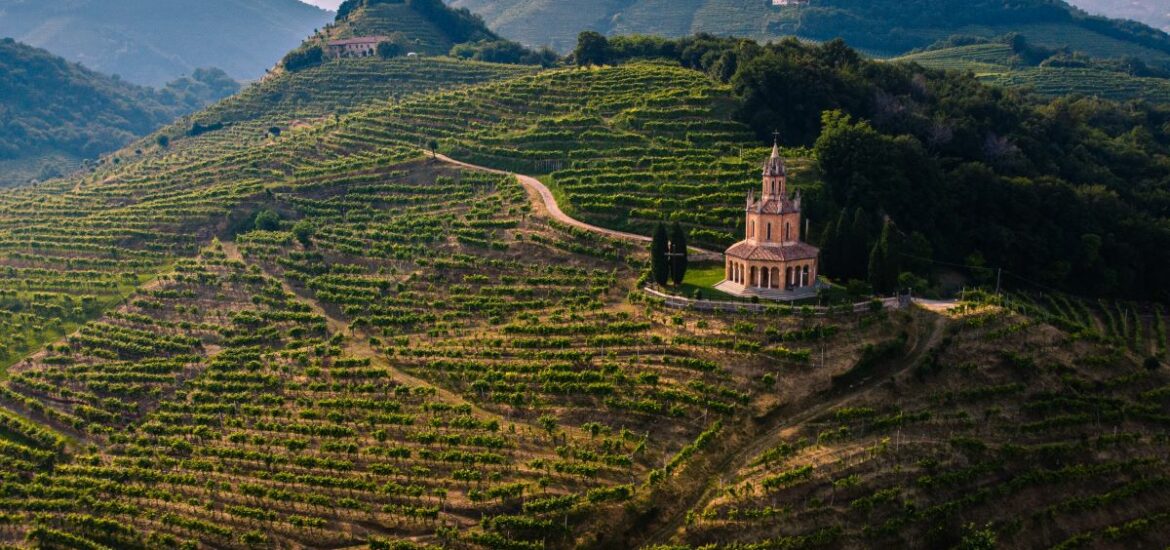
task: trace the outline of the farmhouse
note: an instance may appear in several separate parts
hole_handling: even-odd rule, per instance
[[[390,38],[385,36],[366,36],[330,41],[327,45],[327,52],[329,56],[334,58],[349,57],[367,57],[375,55],[379,43],[390,40]]]
[[[725,280],[715,286],[718,290],[734,295],[789,300],[815,295],[817,282],[819,249],[801,240],[801,199],[799,190],[793,198],[788,195],[786,166],[780,154],[778,144],[774,144],[771,155],[764,165],[762,192],[758,200],[753,192],[749,192],[746,203],[745,238],[725,251]]]

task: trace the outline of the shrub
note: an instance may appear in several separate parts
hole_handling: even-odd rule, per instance
[[[1144,364],[1145,368],[1151,371],[1156,370],[1160,368],[1161,364],[1158,358],[1154,356],[1150,356],[1145,359]]]

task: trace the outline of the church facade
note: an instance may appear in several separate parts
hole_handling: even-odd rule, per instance
[[[757,296],[770,299],[791,300],[815,295],[817,286],[819,249],[802,241],[801,197],[799,191],[791,198],[788,193],[786,166],[776,144],[763,168],[762,191],[758,198],[750,191],[746,201],[745,238],[725,251],[725,279],[715,287],[723,292],[740,296]]]

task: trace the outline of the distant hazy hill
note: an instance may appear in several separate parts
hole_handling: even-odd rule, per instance
[[[1023,33],[1032,43],[1052,47],[1068,46],[1097,57],[1137,56],[1149,61],[1170,62],[1170,35],[1139,24],[1088,17],[1059,0],[814,0],[802,7],[774,7],[766,0],[583,0],[572,2],[557,0],[451,0],[453,6],[466,7],[483,16],[491,28],[504,35],[532,45],[547,45],[565,52],[573,46],[578,31],[588,29],[614,34],[636,33],[679,36],[702,32],[766,39],[790,34],[820,41],[842,36],[850,45],[877,55],[894,55],[925,46],[953,34],[995,36],[1011,32]]]
[[[160,91],[127,83],[82,67],[42,50],[5,39],[0,41],[0,186],[58,174],[81,161],[118,148],[181,115],[198,109],[237,90],[239,86],[220,70],[196,70],[193,76],[177,80]]]
[[[1090,13],[1103,15],[1111,17],[1130,19],[1170,32],[1170,4],[1163,0],[1070,0],[1070,3],[1079,7]]]
[[[0,0],[0,34],[47,50],[98,71],[117,75],[139,84],[160,85],[200,67],[219,66],[234,78],[244,80],[258,78],[285,53],[331,19],[331,13],[295,0],[53,0]]]

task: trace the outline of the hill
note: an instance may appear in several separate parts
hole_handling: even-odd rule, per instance
[[[335,23],[328,25],[284,57],[280,64],[281,69],[294,72],[329,61],[337,61],[329,51],[329,42],[360,37],[373,37],[380,41],[366,53],[385,58],[404,56],[450,55],[457,58],[501,63],[550,66],[559,62],[559,57],[550,50],[533,51],[517,43],[502,38],[488,30],[480,18],[463,9],[451,9],[440,0],[346,0],[339,8]]]
[[[1164,4],[1155,0],[1130,0],[1126,2],[1114,2],[1103,0],[1072,0],[1070,3],[1092,14],[1101,15],[1114,18],[1130,19],[1170,32],[1170,13]]]
[[[193,76],[174,81],[161,91],[137,86],[95,72],[35,48],[6,39],[0,42],[0,184],[8,185],[33,179],[58,176],[99,155],[119,148],[184,114],[198,109],[236,91],[239,86],[218,70],[196,70]]]
[[[228,124],[186,136],[170,147],[104,164],[88,174],[0,193],[0,256],[6,377],[0,381],[0,459],[5,465],[2,544],[54,548],[311,547],[522,549],[756,543],[761,547],[932,547],[969,536],[1028,546],[1052,546],[1068,539],[1165,541],[1167,384],[1165,311],[1137,312],[1062,297],[1002,299],[972,292],[963,308],[950,312],[773,306],[756,313],[673,309],[640,290],[646,257],[640,248],[551,222],[514,178],[462,170],[428,160],[419,144],[437,138],[443,151],[497,166],[550,169],[584,212],[640,201],[693,200],[700,224],[731,226],[764,152],[748,124],[735,121],[735,86],[662,61],[583,69],[490,68],[478,63],[425,58],[416,60],[346,60],[276,77],[202,114],[235,123],[262,106],[268,121],[333,108],[348,110],[260,141],[241,139]],[[375,103],[346,104],[347,92],[365,85],[329,77],[330,71],[408,73],[405,63],[416,63],[420,77]],[[808,153],[792,177],[811,195],[819,185]],[[292,94],[297,86],[333,84],[328,94]],[[974,83],[915,73],[937,87]],[[565,143],[584,143],[565,159]]]
[[[202,67],[219,67],[236,80],[258,79],[288,51],[329,21],[333,14],[295,0],[214,0],[195,2],[176,0],[147,0],[43,2],[34,0],[0,0],[0,34],[39,47],[103,73],[120,75],[124,79],[142,85],[160,86]]]
[[[454,0],[451,5],[468,8],[484,17],[491,29],[530,45],[547,45],[565,53],[572,48],[580,30],[595,30],[607,34],[645,34],[676,37],[705,32],[721,36],[739,36],[766,41],[790,35],[821,41],[842,37],[851,45],[876,56],[896,56],[955,34],[990,37],[1019,32],[1035,44],[1053,47],[1069,47],[1096,57],[1109,58],[1133,56],[1164,65],[1170,63],[1170,35],[1139,24],[1090,17],[1058,0],[1027,0],[1019,3],[1000,0],[928,0],[900,1],[813,0],[806,6],[775,7],[751,0],[695,0],[666,2],[658,0],[561,2],[544,0]]]
[[[1028,89],[1047,96],[1081,95],[1106,98],[1119,101],[1140,100],[1162,103],[1170,101],[1170,72],[1162,70],[1150,70],[1146,65],[1129,62],[1105,62],[1068,50],[1052,50],[1022,45],[1012,46],[1012,41],[977,39],[951,39],[931,48],[892,59],[896,62],[913,62],[928,67],[946,70],[971,71],[982,81],[995,85]]]
[[[341,5],[338,11],[336,24],[329,27],[328,34],[330,38],[346,38],[354,36],[382,35],[396,38],[410,49],[422,53],[434,55],[446,55],[454,45],[472,42],[498,40],[499,36],[487,29],[483,22],[466,11],[448,8],[441,0],[348,0]]]

